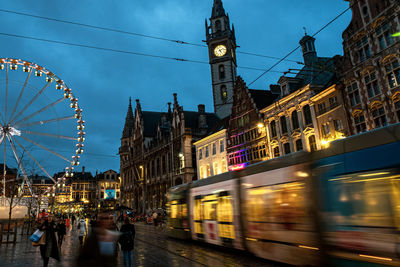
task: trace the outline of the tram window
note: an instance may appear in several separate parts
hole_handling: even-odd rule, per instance
[[[249,189],[248,194],[249,197],[246,203],[247,209],[249,212],[249,220],[255,222],[266,222],[282,224],[286,229],[291,229],[293,224],[301,223],[305,216],[304,184],[297,182],[284,184]]]
[[[204,210],[204,220],[216,220],[216,213],[217,199],[216,195],[207,195],[202,199]]]
[[[226,192],[221,192],[218,197],[217,214],[219,234],[220,237],[233,239],[235,238],[233,222],[233,210],[232,199],[228,191],[224,191]]]
[[[178,210],[178,202],[175,200],[171,202],[171,218],[177,218]]]
[[[396,179],[391,179],[395,176],[384,176],[365,179],[362,175],[354,175],[347,177],[343,177],[331,179],[332,185],[332,189],[330,193],[333,200],[331,206],[332,221],[337,224],[353,226],[384,227],[393,227],[393,213],[394,213],[397,227],[399,227],[399,222],[400,212],[399,208],[400,200],[400,182]]]
[[[202,201],[201,196],[196,196],[195,199],[194,215],[195,225],[194,229],[195,233],[200,234],[204,234],[202,222],[203,218],[203,212]]]

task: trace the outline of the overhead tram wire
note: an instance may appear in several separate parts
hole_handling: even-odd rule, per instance
[[[209,64],[209,62],[189,59],[171,57],[159,55],[150,54],[131,51],[122,50],[102,47],[88,45],[61,41],[47,39],[28,36],[8,33],[0,32],[0,35],[19,38],[45,42],[73,46],[78,47],[82,47],[92,49],[112,52],[142,56],[157,58],[176,61],[203,64]],[[242,66],[238,66],[238,68],[247,69],[251,70],[264,71],[264,69],[249,67]],[[279,73],[284,73],[281,71],[273,71]]]
[[[251,85],[258,80],[263,76],[269,72],[272,72],[272,69],[278,65],[299,48],[300,48],[300,45],[298,45],[295,49],[291,50],[288,54],[283,57],[263,73],[250,83],[249,82],[249,86]],[[352,6],[351,5],[343,11],[334,18],[331,20],[320,29],[311,36],[314,37],[326,28],[349,10],[350,10]],[[358,0],[353,4],[355,5],[359,0]]]
[[[130,35],[147,38],[163,41],[171,42],[183,45],[188,45],[200,47],[208,47],[207,45],[196,43],[179,40],[172,39],[151,35],[138,33],[116,29],[106,27],[98,26],[87,24],[71,21],[64,20],[36,15],[9,10],[4,9],[0,9],[0,12],[12,14],[40,19],[74,25],[89,28],[106,31],[113,32]],[[278,57],[265,55],[247,52],[240,51],[236,51],[236,53],[272,59],[281,59]],[[305,64],[296,60],[285,59],[285,61],[293,62],[299,64]]]

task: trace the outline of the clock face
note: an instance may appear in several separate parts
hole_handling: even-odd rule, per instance
[[[225,55],[227,51],[227,49],[225,45],[220,45],[216,46],[214,50],[214,54],[218,57],[221,57]]]

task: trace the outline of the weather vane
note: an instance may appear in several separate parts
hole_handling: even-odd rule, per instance
[[[307,32],[306,27],[303,27],[305,34],[306,36],[307,34]]]

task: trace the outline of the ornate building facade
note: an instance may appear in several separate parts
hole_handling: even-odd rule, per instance
[[[237,77],[234,92],[232,111],[228,128],[228,138],[227,151],[229,170],[233,170],[245,167],[247,165],[261,161],[268,158],[268,144],[267,144],[265,128],[263,124],[263,116],[261,110],[272,103],[276,99],[278,95],[274,94],[270,91],[249,89],[241,77]]]
[[[129,105],[119,152],[120,156],[121,188],[122,204],[130,207],[139,212],[145,212],[149,209],[165,208],[167,191],[169,187],[197,179],[195,148],[193,143],[205,137],[209,131],[219,120],[214,113],[205,113],[205,105],[198,105],[198,111],[184,111],[182,106],[178,104],[177,94],[174,94],[173,106],[168,102],[168,112],[154,112],[142,111],[140,102],[136,99],[136,106],[134,114],[130,102]]]
[[[277,157],[301,150],[313,151],[321,149],[331,141],[348,135],[347,125],[340,87],[336,86],[336,66],[342,57],[337,56],[332,58],[318,57],[315,47],[315,39],[307,34],[299,41],[302,49],[305,66],[293,77],[282,76],[278,81],[279,85],[272,85],[270,89],[279,91],[280,95],[277,101],[262,110],[267,131],[267,137],[268,149],[270,152],[270,158]]]
[[[400,39],[391,35],[400,31],[399,19],[400,9],[400,0],[363,0],[359,1],[351,0],[352,18],[350,24],[343,33],[343,47],[345,60],[342,71],[342,81],[346,88],[344,96],[349,118],[351,132],[355,134],[380,127],[400,121]]]

